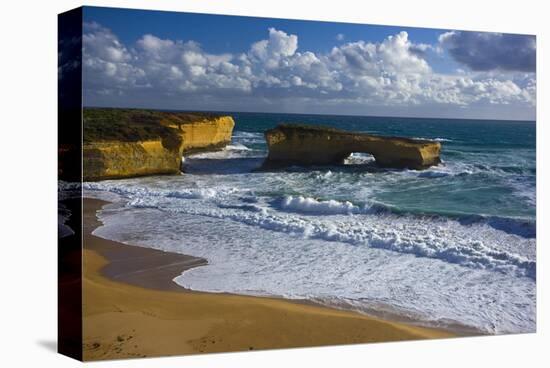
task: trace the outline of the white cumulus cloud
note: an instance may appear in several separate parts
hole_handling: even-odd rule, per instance
[[[427,53],[442,52],[440,47],[448,47],[449,39],[455,37],[452,33],[441,35],[438,45],[414,43],[404,31],[387,37],[381,42],[344,42],[344,34],[337,36],[340,44],[324,54],[299,49],[298,36],[273,28],[268,28],[266,38],[252,43],[247,51],[236,53],[209,53],[198,43],[192,40],[179,40],[163,39],[151,34],[145,34],[133,45],[124,45],[112,31],[96,23],[86,23],[84,28],[83,55],[85,97],[93,104],[103,96],[123,96],[126,105],[131,105],[133,100],[172,101],[173,107],[194,108],[184,104],[197,101],[239,110],[239,104],[264,104],[277,108],[291,102],[314,110],[316,106],[431,106],[435,105],[464,107],[474,105],[480,106],[511,105],[532,109],[536,102],[536,82],[533,73],[516,74],[461,71],[455,74],[442,74],[434,72],[427,60]]]

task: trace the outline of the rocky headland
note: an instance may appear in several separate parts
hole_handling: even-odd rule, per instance
[[[440,154],[441,144],[435,141],[397,137],[388,137],[340,130],[328,127],[291,124],[281,124],[275,128],[264,132],[269,151],[268,156],[264,164],[264,168],[274,168],[295,165],[327,165],[340,164],[352,153],[356,152],[369,153],[374,157],[377,165],[381,167],[396,168],[423,169],[440,163]]]
[[[232,117],[206,113],[188,113],[133,109],[87,108],[83,110],[83,145],[82,149],[83,181],[113,179],[141,176],[167,174],[178,174],[181,170],[182,156],[187,153],[216,150],[223,148],[230,142],[234,124]]]

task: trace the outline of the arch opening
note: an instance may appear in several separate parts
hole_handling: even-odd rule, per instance
[[[346,165],[352,166],[361,165],[374,165],[376,161],[374,156],[372,154],[365,152],[351,152],[345,159],[344,157],[343,164]]]

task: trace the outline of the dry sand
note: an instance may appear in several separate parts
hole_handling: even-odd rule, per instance
[[[235,351],[407,340],[452,337],[452,333],[446,331],[419,327],[375,318],[357,313],[280,299],[194,292],[179,287],[171,280],[184,270],[205,263],[202,259],[131,246],[93,236],[90,232],[99,225],[95,213],[105,202],[89,199],[84,199],[83,329],[84,360],[92,360]]]

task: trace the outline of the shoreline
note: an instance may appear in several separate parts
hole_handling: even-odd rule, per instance
[[[84,198],[83,214],[84,232],[84,239],[90,246],[85,245],[85,249],[93,250],[109,261],[100,271],[103,276],[113,281],[121,282],[129,285],[156,290],[189,291],[176,284],[172,280],[186,270],[203,265],[208,263],[206,259],[143,247],[126,244],[98,237],[90,233],[103,224],[97,219],[96,212],[109,202],[97,199]],[[100,238],[105,241],[95,241]]]
[[[83,275],[83,347],[85,360],[94,360],[154,356],[304,347],[455,337],[462,334],[441,329],[415,326],[407,323],[373,317],[357,312],[328,307],[306,300],[288,300],[280,298],[236,295],[227,293],[209,293],[185,289],[171,280],[185,270],[207,264],[204,259],[111,241],[91,234],[94,229],[101,225],[95,214],[108,202],[84,197],[83,220],[84,258]]]

